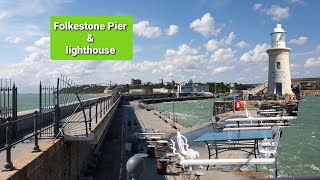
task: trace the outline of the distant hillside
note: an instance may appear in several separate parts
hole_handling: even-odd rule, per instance
[[[83,86],[78,86],[70,88],[65,88],[61,90],[61,93],[69,93],[76,92],[82,94],[92,94],[103,93],[106,87],[102,86],[90,85],[81,85]]]

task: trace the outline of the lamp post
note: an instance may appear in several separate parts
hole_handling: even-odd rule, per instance
[[[216,82],[215,84],[215,97],[216,95]]]
[[[175,125],[175,118],[174,113],[175,115],[174,110],[174,95],[175,97],[174,92],[174,82],[173,84],[172,90],[173,96],[173,102],[172,100],[173,104],[172,108],[173,114],[173,122]]]
[[[154,91],[153,94],[153,111],[155,111],[155,108],[154,110],[155,106],[154,102],[155,104],[154,99]]]

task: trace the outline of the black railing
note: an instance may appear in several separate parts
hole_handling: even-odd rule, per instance
[[[11,87],[11,80],[1,80],[0,89],[0,152],[6,151],[6,160],[4,166],[3,171],[9,171],[14,169],[11,158],[11,150],[18,144],[27,140],[34,143],[33,147],[30,151],[35,152],[41,151],[38,144],[40,138],[56,138],[59,136],[64,134],[64,128],[71,130],[75,130],[75,128],[79,128],[79,124],[85,128],[85,134],[88,135],[88,132],[92,130],[92,121],[95,120],[95,123],[98,123],[98,119],[103,117],[112,106],[118,100],[119,96],[115,95],[111,97],[98,97],[83,101],[82,102],[78,87],[74,85],[70,79],[62,75],[57,82],[57,87],[50,87],[42,86],[41,81],[39,87],[39,109],[35,109],[34,113],[29,113],[17,116],[17,88],[14,83]],[[95,108],[94,113],[91,111]]]
[[[14,168],[11,159],[11,149],[15,147],[15,145],[16,145],[29,139],[34,141],[34,147],[32,148],[32,152],[36,152],[40,151],[38,144],[38,139],[39,133],[52,128],[52,124],[47,126],[39,126],[39,124],[41,124],[42,119],[41,117],[46,115],[49,114],[53,114],[56,112],[53,109],[52,111],[48,111],[40,114],[36,110],[33,115],[15,120],[13,120],[10,116],[6,118],[6,119],[5,123],[0,124],[0,127],[5,127],[5,143],[4,147],[1,148],[0,151],[1,152],[5,150],[6,152],[6,161],[3,170],[6,171],[12,170]],[[10,136],[10,126],[15,125],[20,122],[25,122],[27,121],[32,121],[33,123],[33,133],[29,134],[19,134],[21,135],[25,135],[25,136],[14,141],[13,140]],[[54,119],[51,120],[54,121]],[[54,115],[52,116],[55,117]]]
[[[0,123],[1,123],[5,122],[7,117],[11,117],[12,121],[17,119],[17,88],[13,82],[13,86],[12,87],[11,80],[4,79],[6,80],[1,79],[0,82]],[[16,129],[17,129],[15,125],[11,125],[9,128],[10,130],[10,134],[11,138],[16,138]],[[0,142],[4,140],[2,137],[4,137],[5,129],[0,127],[0,138]]]

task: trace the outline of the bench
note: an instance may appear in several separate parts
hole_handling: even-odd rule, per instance
[[[183,166],[199,166],[218,165],[252,165],[259,164],[264,165],[273,164],[277,161],[276,160],[275,158],[249,158],[247,159],[203,159],[187,160],[183,160],[179,163]]]
[[[282,116],[280,117],[260,117],[256,118],[252,117],[246,118],[236,118],[226,119],[225,122],[236,122],[247,121],[245,122],[250,121],[259,121],[257,122],[262,121],[260,122],[265,121],[286,121],[295,119],[298,117],[290,116]]]
[[[271,130],[271,126],[267,126],[269,127],[247,127],[233,128],[224,128],[223,131],[243,131],[258,130]]]
[[[226,124],[225,127],[254,127],[269,126],[284,126],[289,124],[287,123],[252,123],[252,124],[250,123],[248,124]]]

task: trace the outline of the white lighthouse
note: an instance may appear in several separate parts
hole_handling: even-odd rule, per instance
[[[292,92],[291,85],[291,79],[289,61],[289,54],[291,50],[291,49],[286,47],[285,37],[286,33],[281,27],[281,24],[277,24],[277,27],[275,28],[273,33],[271,33],[271,48],[266,51],[268,53],[269,57],[269,63],[268,82],[268,86],[267,93],[270,94],[274,95],[276,94],[280,96],[287,95],[292,96],[295,94]]]

